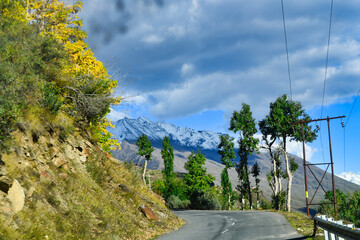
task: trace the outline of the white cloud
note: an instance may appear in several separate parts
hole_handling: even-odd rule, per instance
[[[164,41],[164,38],[161,37],[153,34],[142,38],[142,42],[149,44],[158,44]]]
[[[359,185],[360,185],[360,172],[358,173],[357,174],[350,171],[351,172],[343,172],[340,174],[336,176],[338,176],[346,180],[356,184]]]
[[[111,110],[109,114],[108,112],[107,118],[113,122],[115,122],[126,117],[130,118],[129,117],[129,116],[122,112],[119,112],[113,109],[113,108],[109,109]]]
[[[181,73],[184,77],[185,76],[192,73],[194,70],[194,65],[186,63],[184,63],[181,68]]]

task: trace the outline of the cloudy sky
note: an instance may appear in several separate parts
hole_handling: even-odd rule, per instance
[[[127,115],[132,117],[145,116],[154,121],[164,121],[201,130],[206,129],[222,132],[227,132],[232,111],[239,110],[243,102],[250,104],[255,119],[260,120],[268,113],[270,103],[283,94],[291,95],[286,58],[281,1],[269,0],[246,1],[239,0],[86,0],[81,16],[84,20],[84,28],[89,34],[88,42],[97,57],[109,67],[111,73],[119,72],[118,78],[127,75],[117,93],[128,98],[108,116],[115,120]],[[343,120],[347,124],[345,130],[341,127],[341,120],[331,121],[332,142],[336,173],[352,171],[360,174],[360,160],[358,156],[359,138],[360,103],[354,104],[360,85],[360,5],[358,1],[352,0],[342,1],[334,0],[328,65],[322,117],[347,115]],[[292,99],[301,102],[312,118],[317,119],[321,117],[329,26],[331,0],[305,0],[299,1],[289,0],[284,2],[284,7],[290,64]],[[321,122],[322,136],[316,142],[308,146],[309,156],[313,162],[328,162],[329,155],[327,125]],[[296,154],[301,149],[301,145],[293,144],[291,151]],[[352,108],[352,117],[348,118]]]

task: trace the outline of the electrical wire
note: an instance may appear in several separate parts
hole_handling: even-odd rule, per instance
[[[283,0],[281,0],[282,13],[283,23],[284,34],[286,50],[287,62],[288,71],[288,75],[290,90],[290,98],[292,101],[292,86],[291,82],[290,65],[289,59],[288,46],[286,30],[285,16],[284,11],[284,7]]]
[[[331,35],[332,22],[333,8],[333,0],[331,0],[330,16],[329,23],[328,37],[327,48],[326,61],[325,66],[324,81],[323,88],[322,101],[320,118],[324,117],[323,116],[323,109],[324,105],[325,93],[327,77],[328,61],[329,55],[329,51]],[[325,160],[323,148],[323,144],[321,130],[320,131],[320,140],[322,152],[323,162],[325,162]],[[320,129],[322,124],[320,121]]]
[[[357,95],[353,104],[349,115],[345,124],[345,128],[346,127],[350,118],[352,113],[357,100],[360,92],[360,90],[359,88]]]
[[[331,35],[332,20],[333,10],[333,0],[331,0],[330,18],[329,23],[328,38],[327,47],[326,62],[325,66],[324,81],[323,90],[322,101],[321,114],[320,118],[322,118],[324,102],[325,93],[327,77],[328,62],[329,54],[330,41]]]

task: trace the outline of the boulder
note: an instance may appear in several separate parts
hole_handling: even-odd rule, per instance
[[[15,178],[13,182],[13,183],[10,189],[9,189],[7,198],[11,204],[11,209],[14,213],[18,213],[19,212],[23,209],[25,201],[25,194],[23,189],[19,183]]]
[[[60,168],[61,166],[67,163],[66,161],[61,159],[62,158],[54,158],[52,161],[56,167]]]
[[[153,212],[149,206],[143,203],[144,204],[141,204],[139,208],[148,219],[157,221],[158,219],[159,221],[159,217]]]

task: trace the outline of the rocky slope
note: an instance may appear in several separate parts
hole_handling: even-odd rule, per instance
[[[96,143],[90,142],[89,136],[85,131],[78,128],[73,128],[66,118],[60,118],[55,125],[36,122],[19,124],[19,129],[12,133],[14,143],[8,152],[0,154],[0,239],[148,239],[165,232],[175,229],[183,223],[166,208],[161,197],[156,195],[143,185],[137,169],[130,165],[116,161],[110,155],[103,153]]]

